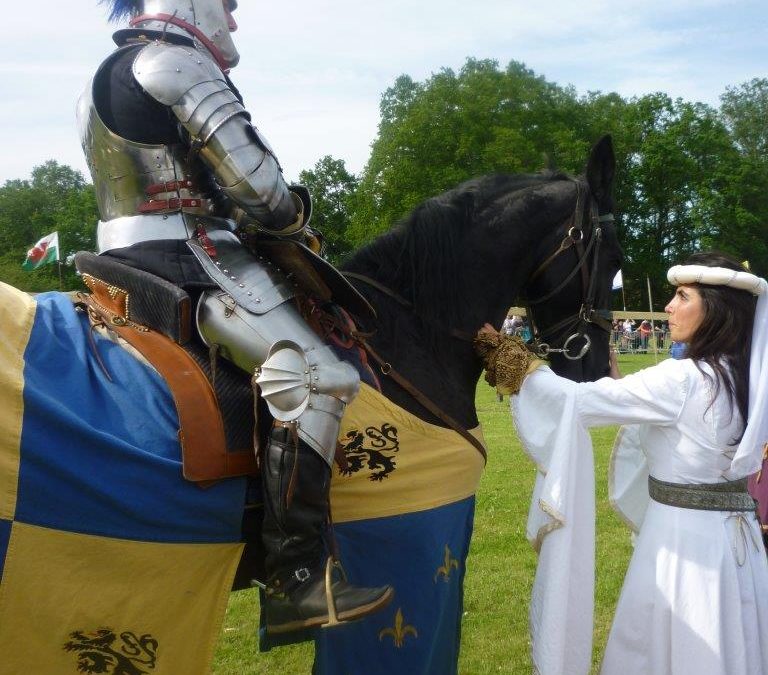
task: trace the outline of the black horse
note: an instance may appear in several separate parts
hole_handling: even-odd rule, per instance
[[[356,623],[316,633],[317,673],[455,673],[460,636],[464,567],[471,535],[475,493],[484,462],[479,443],[467,439],[466,428],[479,436],[473,398],[481,369],[471,338],[485,321],[498,326],[511,304],[528,302],[538,335],[535,350],[552,353],[552,368],[574,379],[594,379],[607,373],[609,335],[600,327],[609,304],[610,284],[621,255],[610,219],[614,160],[609,138],[593,148],[584,179],[554,173],[478,178],[423,204],[404,223],[354,255],[345,270],[378,313],[374,334],[366,339],[368,359],[378,368],[382,394],[367,384],[345,412],[339,440],[345,451],[331,485],[335,539],[350,580],[363,585],[393,584],[397,596],[387,609]],[[107,642],[113,641],[140,672],[157,663],[177,673],[206,673],[235,569],[242,555],[241,525],[247,485],[244,478],[225,479],[204,490],[182,478],[177,408],[162,377],[113,341],[92,331],[86,314],[76,312],[70,298],[58,292],[31,297],[0,283],[0,489],[0,642],[4,661],[19,672],[52,672],[114,660]]]
[[[451,673],[456,671],[462,606],[462,583],[474,509],[474,492],[484,460],[471,444],[448,427],[476,428],[475,391],[482,367],[473,350],[472,338],[485,321],[499,327],[510,305],[527,304],[536,337],[533,349],[550,355],[553,370],[574,380],[593,380],[608,374],[610,285],[622,258],[613,223],[611,190],[615,160],[608,136],[594,146],[583,178],[548,172],[530,175],[490,176],[472,180],[419,206],[403,223],[353,255],[343,270],[377,310],[375,332],[367,341],[370,359],[380,368],[381,399],[366,389],[345,416],[340,437],[350,463],[334,477],[332,496],[336,533],[345,566],[357,582],[372,585],[390,582],[397,593],[390,608],[348,628],[318,633],[315,668],[318,673],[365,672]]]

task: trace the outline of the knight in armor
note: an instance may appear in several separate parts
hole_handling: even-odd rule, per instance
[[[194,337],[253,377],[274,421],[260,461],[265,508],[262,538],[266,554],[265,614],[268,631],[277,633],[324,624],[335,614],[339,620],[354,620],[383,607],[391,600],[392,588],[357,588],[331,569],[338,562],[327,553],[330,478],[341,416],[359,388],[359,376],[353,367],[339,359],[308,325],[294,303],[295,285],[273,264],[244,244],[245,233],[274,241],[303,239],[311,203],[305,189],[288,187],[272,149],[255,126],[227,72],[240,60],[233,41],[235,0],[103,0],[109,3],[112,20],[129,19],[129,25],[113,34],[118,48],[101,64],[77,106],[82,143],[94,183],[101,220],[98,225],[98,257],[158,277],[189,294],[195,308]]]

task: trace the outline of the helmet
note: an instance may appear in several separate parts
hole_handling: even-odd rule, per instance
[[[206,49],[224,71],[236,66],[240,57],[232,39],[231,33],[238,28],[231,15],[237,5],[237,0],[142,0],[109,0],[112,8],[110,18],[116,19],[126,15],[131,16],[130,23],[131,28],[119,30],[114,35],[115,41],[121,44],[130,37],[134,37],[138,34],[166,35],[172,41],[174,36],[193,39],[198,45]]]

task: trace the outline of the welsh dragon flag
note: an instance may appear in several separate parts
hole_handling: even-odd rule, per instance
[[[37,269],[42,266],[54,262],[59,261],[59,249],[58,232],[53,232],[39,240],[27,253],[26,259],[22,265],[23,269],[29,271]]]

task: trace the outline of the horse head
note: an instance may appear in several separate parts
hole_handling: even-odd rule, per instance
[[[533,310],[540,341],[546,342],[554,371],[574,379],[596,379],[608,372],[608,337],[595,321],[600,312],[586,315],[591,321],[573,321],[572,328],[563,322],[577,316],[588,299],[592,308],[607,312],[610,306],[610,284],[622,257],[613,226],[607,217],[612,211],[611,187],[615,163],[610,138],[606,137],[592,151],[585,177],[576,178],[560,173],[493,175],[473,179],[420,205],[400,224],[353,255],[343,268],[375,307],[379,318],[373,342],[380,352],[430,398],[437,401],[450,415],[470,426],[477,423],[474,408],[475,384],[480,373],[480,362],[473,354],[471,338],[485,322],[499,327],[508,309],[522,298],[548,297]],[[386,395],[428,420],[434,418],[386,382],[382,382]],[[571,328],[579,334],[568,343],[568,353],[557,352],[572,333],[564,334]],[[555,255],[572,229],[571,239],[582,239]],[[581,236],[573,229],[579,224]]]
[[[562,185],[566,193],[572,191],[575,204],[563,227],[550,231],[544,236],[535,256],[536,261],[542,260],[530,275],[524,287],[525,301],[534,333],[534,348],[543,356],[548,356],[554,372],[576,381],[595,380],[608,374],[608,355],[611,326],[611,295],[612,281],[621,264],[622,254],[614,225],[612,190],[615,162],[611,139],[606,135],[592,149],[584,177],[570,179]]]

